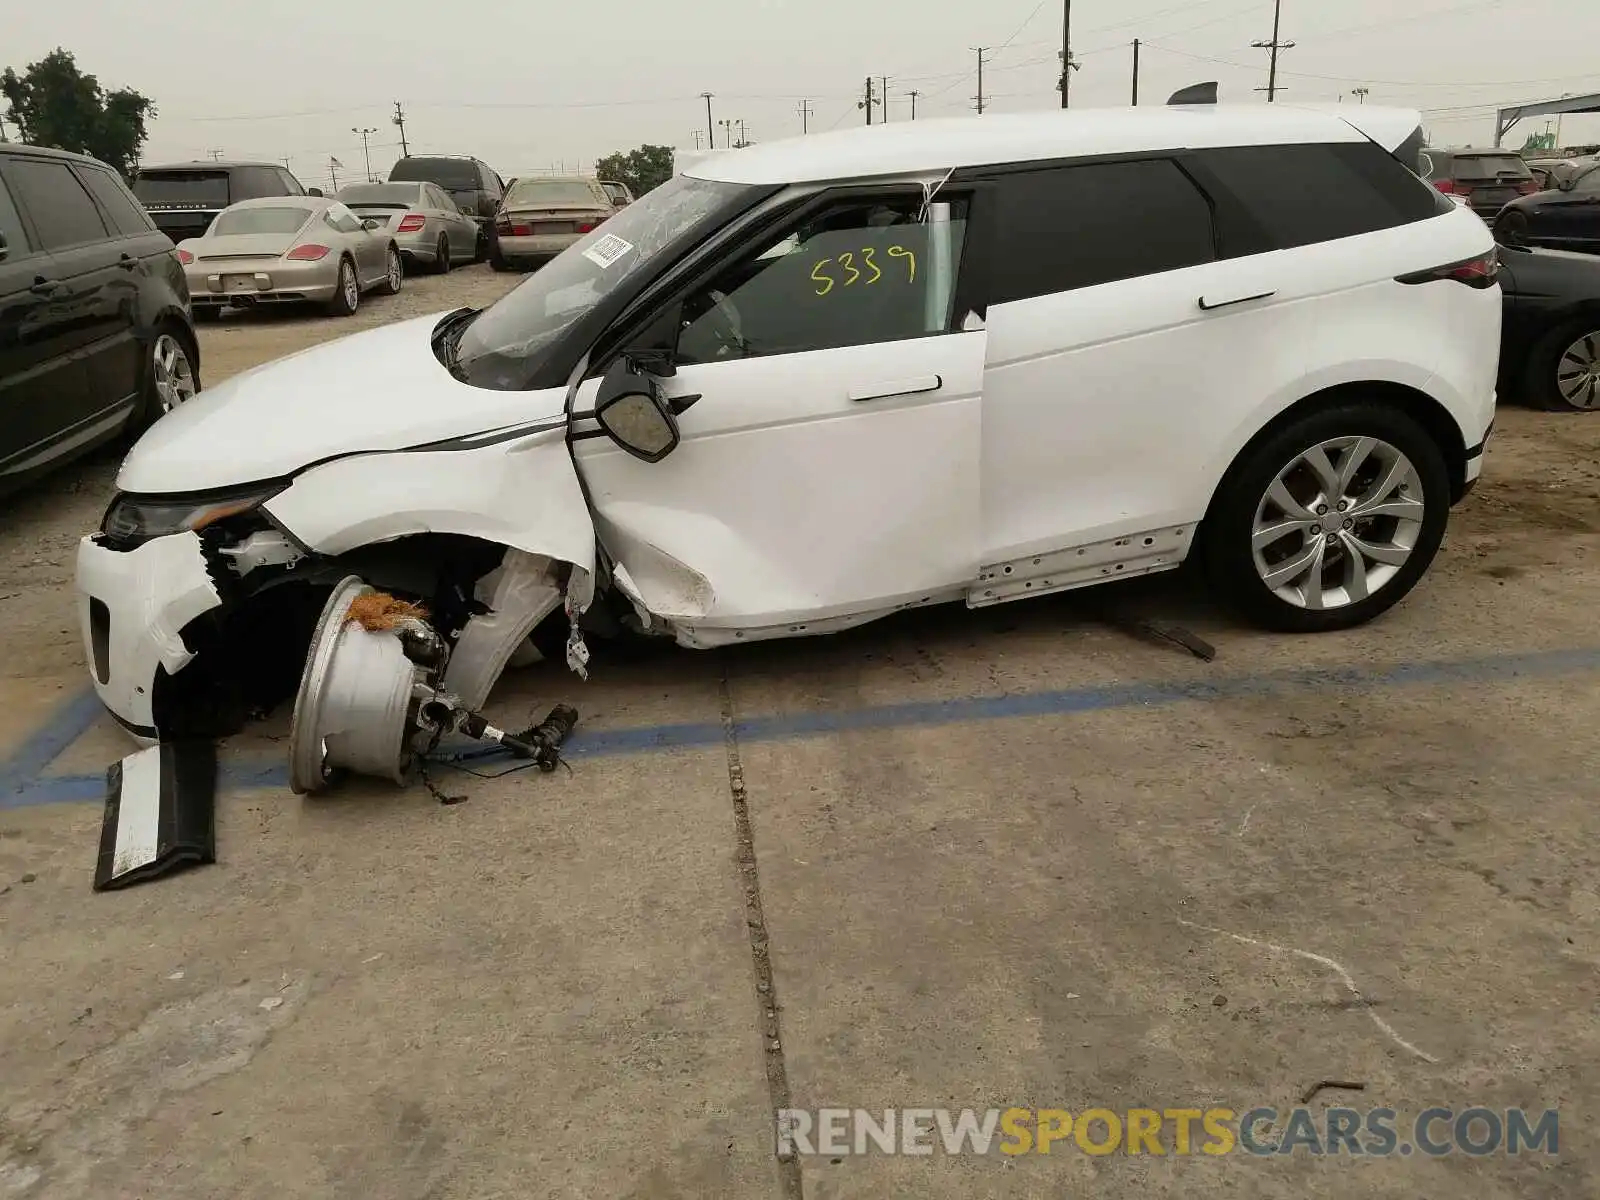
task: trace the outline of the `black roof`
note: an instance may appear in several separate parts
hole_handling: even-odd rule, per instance
[[[110,166],[91,155],[13,142],[0,142],[0,154],[18,153],[25,152],[29,155],[51,157],[69,161],[91,163],[104,167]]]
[[[200,170],[228,170],[241,167],[281,168],[283,164],[274,162],[243,160],[223,160],[203,159],[184,162],[174,162],[146,165],[141,164],[138,169],[140,173],[156,171],[181,170],[187,171]]]

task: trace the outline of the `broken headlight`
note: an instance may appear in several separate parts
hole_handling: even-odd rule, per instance
[[[204,494],[161,496],[118,495],[108,509],[102,522],[101,531],[110,542],[122,545],[135,545],[154,538],[187,531],[198,532],[220,520],[252,512],[286,486],[274,483],[269,485],[255,485],[242,489]]]

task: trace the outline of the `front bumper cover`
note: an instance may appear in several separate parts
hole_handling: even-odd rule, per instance
[[[153,707],[158,671],[175,674],[194,658],[181,636],[182,630],[198,617],[224,604],[214,581],[198,534],[187,532],[154,538],[131,550],[116,550],[105,545],[97,534],[81,540],[76,568],[80,623],[94,687],[102,703],[129,732],[142,741],[153,742],[159,735]]]

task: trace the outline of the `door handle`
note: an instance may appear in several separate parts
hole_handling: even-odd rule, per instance
[[[1238,296],[1218,298],[1206,296],[1201,296],[1198,301],[1200,309],[1208,311],[1230,306],[1273,297],[1278,293],[1275,289]]]
[[[133,270],[137,268],[138,264],[138,259],[125,251],[119,256],[118,266],[125,270]]]
[[[30,291],[35,294],[43,296],[52,295],[60,289],[61,285],[58,281],[50,280],[42,276],[37,276],[30,286]]]
[[[938,374],[880,383],[851,389],[848,395],[851,401],[856,402],[936,391],[942,386],[942,379]]]

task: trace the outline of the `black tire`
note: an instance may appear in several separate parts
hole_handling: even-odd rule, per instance
[[[437,242],[435,252],[435,260],[432,271],[436,274],[448,274],[452,268],[448,235],[441,234]]]
[[[202,390],[198,347],[190,330],[177,321],[167,321],[158,327],[148,346],[143,349],[144,361],[140,404],[127,430],[136,437],[171,409],[167,397],[163,395],[163,381],[172,379],[171,369],[164,369],[157,361],[169,340],[177,349],[181,366],[178,372],[179,392],[187,392],[183,399],[191,398]]]
[[[222,310],[218,307],[207,305],[193,306],[192,312],[193,318],[197,324],[202,323],[207,324],[217,322],[220,318]]]
[[[1274,631],[1308,633],[1346,629],[1368,622],[1399,602],[1415,585],[1434,559],[1445,531],[1451,500],[1450,480],[1443,449],[1416,420],[1389,404],[1356,399],[1288,421],[1248,446],[1226,474],[1199,532],[1201,565],[1211,587],[1251,623]],[[1364,599],[1342,598],[1336,607],[1310,608],[1283,598],[1263,580],[1252,543],[1257,515],[1268,504],[1267,489],[1304,454],[1334,438],[1373,438],[1402,453],[1411,464],[1422,492],[1422,515],[1411,535],[1410,555]],[[1341,539],[1345,535],[1330,522],[1291,533],[1282,541],[1263,548],[1264,563],[1288,562],[1296,551],[1310,553],[1320,538],[1334,538],[1334,567],[1348,551]],[[1379,515],[1368,524],[1341,522],[1342,528],[1357,536],[1378,537],[1393,518]],[[1283,560],[1264,558],[1289,546]],[[1304,539],[1297,548],[1289,545],[1294,536]],[[1377,470],[1381,463],[1375,454],[1370,469]]]
[[[1600,412],[1600,388],[1596,388],[1596,396],[1591,406],[1571,403],[1561,391],[1559,375],[1563,359],[1570,350],[1586,339],[1592,343],[1594,352],[1600,353],[1600,313],[1579,320],[1565,323],[1551,330],[1534,345],[1525,364],[1521,384],[1522,395],[1526,402],[1545,411],[1572,413]]]
[[[501,255],[499,244],[497,240],[489,246],[489,262],[493,271],[498,272],[509,272],[519,269]]]
[[[335,295],[328,303],[328,310],[331,315],[342,317],[351,316],[358,310],[360,303],[359,279],[352,259],[342,258],[340,265]],[[354,287],[349,286],[351,281],[355,283]]]
[[[1515,247],[1525,246],[1527,242],[1529,223],[1526,214],[1516,209],[1508,209],[1497,216],[1493,224],[1495,239],[1502,244]]]
[[[386,274],[383,282],[379,284],[379,290],[386,295],[396,295],[402,290],[404,282],[404,266],[400,251],[392,243],[387,252],[386,263]]]
[[[489,232],[480,225],[475,241],[473,264],[480,263],[491,257],[495,251],[495,240],[491,238]]]

